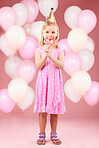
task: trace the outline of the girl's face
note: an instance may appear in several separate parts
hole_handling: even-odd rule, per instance
[[[47,26],[43,31],[43,33],[44,39],[49,38],[50,39],[54,38],[54,40],[57,36],[57,27],[54,25],[50,26]]]

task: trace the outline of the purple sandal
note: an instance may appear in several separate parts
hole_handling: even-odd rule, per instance
[[[45,145],[46,141],[45,139],[46,135],[46,133],[39,133],[39,139],[37,140],[37,144],[41,145]]]
[[[54,132],[49,133],[51,134],[51,140],[53,143],[54,144],[59,145],[57,144],[61,144],[61,142],[59,138],[57,138],[57,134],[58,133]]]

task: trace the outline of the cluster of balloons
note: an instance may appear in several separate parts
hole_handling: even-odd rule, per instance
[[[8,87],[9,88],[0,90],[0,110],[1,110],[6,113],[11,112],[16,104],[23,110],[25,110],[33,103],[35,94],[34,95],[34,91],[30,86],[29,88],[29,84],[35,77],[36,73],[36,69],[35,65],[31,59],[33,58],[35,53],[35,49],[39,46],[39,42],[41,37],[41,30],[44,22],[42,21],[38,21],[34,22],[37,16],[38,16],[39,10],[44,16],[44,17],[48,16],[51,9],[51,7],[53,7],[55,12],[58,6],[58,0],[38,0],[38,4],[35,0],[23,0],[19,3],[16,3],[14,6],[10,7],[2,7],[0,10],[0,24],[1,28],[6,32],[0,36],[0,49],[3,54],[8,57],[4,65],[5,70],[8,76],[12,79],[8,85]],[[17,56],[17,51],[19,54],[19,56]]]
[[[64,49],[65,56],[64,57],[64,70],[71,78],[66,82],[64,86],[64,90],[66,95],[70,100],[74,102],[77,102],[81,99],[82,95],[89,106],[94,105],[99,101],[99,83],[95,81],[92,81],[90,76],[88,73],[88,72],[92,67],[94,63],[95,59],[93,52],[94,50],[95,45],[94,42],[91,37],[88,36],[88,32],[89,34],[94,28],[96,24],[97,20],[96,16],[93,11],[89,10],[82,10],[78,7],[76,6],[72,6],[68,8],[67,8],[64,14],[64,19],[67,25],[72,29],[69,33],[67,39],[63,39],[58,42],[59,48],[60,46],[63,50]]]

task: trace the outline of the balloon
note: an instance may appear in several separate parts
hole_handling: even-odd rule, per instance
[[[94,52],[95,44],[92,38],[88,36],[88,41],[85,47],[85,49],[88,49],[92,52]]]
[[[95,81],[92,81],[90,89],[88,91],[84,96],[84,98],[87,104],[91,106],[94,105],[99,102],[99,83]]]
[[[16,23],[16,15],[13,9],[9,7],[2,7],[0,10],[0,24],[2,28],[6,31],[8,28]]]
[[[32,23],[36,18],[38,14],[39,10],[38,3],[37,5],[36,1],[32,0],[24,0],[20,2],[25,5],[28,9],[29,13],[29,17],[28,18],[27,23]]]
[[[41,33],[42,28],[44,23],[43,21],[38,21],[36,22],[35,22],[31,25],[30,30],[30,34],[35,37],[38,41],[38,43],[40,43]]]
[[[32,36],[28,36],[27,35],[26,40],[23,46],[18,50],[20,55],[23,59],[28,59],[32,58],[35,54],[35,50],[37,47],[37,42]]]
[[[53,12],[55,12],[58,6],[58,0],[38,0],[38,3],[40,11],[44,16],[49,16],[50,11],[52,7],[54,8]]]
[[[77,18],[78,14],[82,11],[81,10],[79,7],[75,6],[69,6],[71,7],[67,8],[64,14],[64,19],[66,23],[71,29],[76,28],[77,28]]]
[[[10,98],[8,94],[8,90],[6,89],[2,89],[0,92],[0,110],[1,110],[6,113],[8,113],[12,111],[15,105],[15,102]]]
[[[72,52],[72,50],[69,46],[67,40],[68,39],[62,39],[58,42],[58,46],[62,49],[64,50],[64,54],[66,54],[70,52]]]
[[[6,72],[9,77],[13,79],[14,78],[18,77],[17,70],[19,64],[22,60],[17,56],[13,56],[9,57],[5,62],[5,66],[4,64],[5,70]]]
[[[9,46],[6,40],[6,36],[7,35],[3,34],[0,39],[0,48],[4,55],[8,56],[8,57],[13,55],[17,52],[15,51],[9,47]]]
[[[24,101],[23,99],[20,103],[17,104],[23,111],[30,107],[32,104],[33,103],[35,94],[33,89],[32,89],[30,86],[27,94],[25,98],[24,97]]]
[[[87,34],[88,33],[91,32],[94,28],[96,24],[97,20],[95,13],[92,11],[87,9],[82,11],[81,11],[78,16],[77,19],[78,27],[79,27],[85,30]]]
[[[27,21],[28,17],[29,13],[28,15],[28,10],[26,6],[21,3],[18,3],[16,4],[12,7],[14,10],[16,14],[16,24],[21,26],[25,24]]]
[[[11,26],[7,31],[6,34],[6,38],[9,45],[13,50],[16,50],[22,47],[26,39],[26,34],[24,30],[21,26],[15,25]]]
[[[86,49],[84,49],[78,52],[78,53],[80,56],[82,63],[81,70],[87,71],[90,70],[94,63],[95,57],[94,59],[94,55],[90,50]]]
[[[87,33],[83,30],[79,28],[75,28],[71,30],[68,35],[67,40],[70,47],[73,51],[77,52],[84,48],[87,43],[88,39]]]
[[[16,79],[11,80],[9,84],[8,85],[8,93],[11,98],[17,103],[21,102],[26,96],[28,92],[28,85],[23,79],[19,78],[14,78]]]
[[[81,69],[81,60],[79,55],[75,53],[71,52],[73,53],[69,53],[64,56],[64,68],[65,72],[71,76],[73,75],[73,73]]]
[[[76,103],[80,100],[82,96],[80,96],[77,94],[75,92],[72,87],[70,83],[70,79],[68,80],[67,81],[64,86],[64,90],[66,95],[72,102]]]
[[[30,24],[27,23],[23,25],[23,28],[26,34],[26,35],[30,35]]]
[[[18,67],[18,77],[22,78],[23,79],[28,83],[30,83],[34,78],[36,73],[36,69],[34,63],[30,60],[25,60],[21,62]]]
[[[84,95],[89,89],[91,85],[91,80],[90,76],[87,72],[83,71],[78,71],[74,73],[71,78],[71,85],[76,93],[79,95]]]

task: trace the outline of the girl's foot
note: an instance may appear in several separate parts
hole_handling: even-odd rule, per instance
[[[59,145],[57,144],[61,144],[61,142],[59,138],[57,138],[57,134],[58,133],[54,132],[49,133],[51,134],[51,140],[53,143],[54,144]]]
[[[45,139],[46,135],[46,133],[39,133],[39,139],[37,140],[37,144],[41,145],[45,145],[46,141]]]

